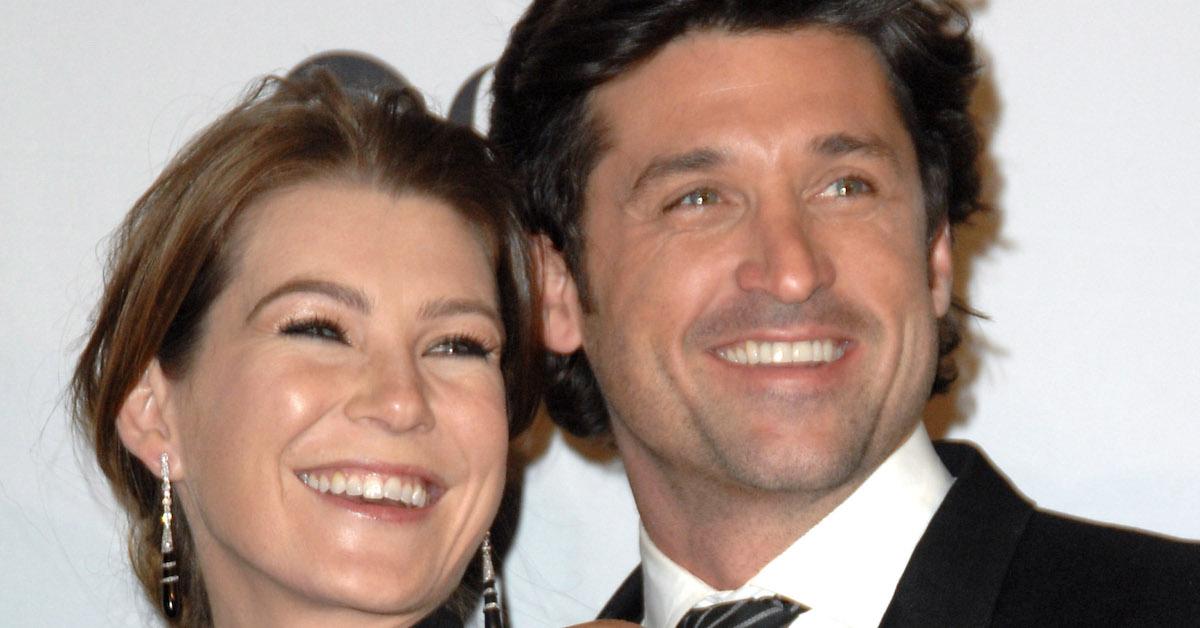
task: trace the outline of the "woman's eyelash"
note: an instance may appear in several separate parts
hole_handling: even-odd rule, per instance
[[[438,341],[427,351],[427,355],[432,355],[456,357],[471,357],[486,358],[494,355],[499,347],[468,334],[457,334]]]
[[[344,344],[348,344],[346,333],[340,324],[333,320],[325,317],[316,316],[295,319],[285,322],[279,329],[280,333],[286,335],[302,336],[317,339],[337,341]]]

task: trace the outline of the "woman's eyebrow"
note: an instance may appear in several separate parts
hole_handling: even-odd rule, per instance
[[[369,314],[373,307],[371,300],[363,291],[349,286],[331,281],[307,278],[300,278],[287,281],[269,292],[256,303],[250,311],[246,318],[247,322],[253,319],[256,314],[268,304],[286,295],[297,293],[314,293],[324,295],[364,314]]]
[[[490,303],[484,300],[465,298],[439,298],[425,302],[418,311],[418,317],[423,320],[428,320],[443,317],[459,315],[481,315],[489,319],[499,327],[503,328],[501,317],[495,307]]]

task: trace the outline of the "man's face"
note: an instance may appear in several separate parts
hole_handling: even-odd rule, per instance
[[[642,65],[595,90],[591,106],[607,145],[588,181],[583,222],[586,245],[585,270],[592,308],[583,319],[583,345],[611,409],[614,434],[636,489],[641,480],[677,488],[721,485],[739,491],[786,491],[822,494],[859,482],[912,432],[928,395],[936,363],[936,320],[948,309],[950,272],[949,234],[944,228],[928,235],[916,155],[873,47],[863,40],[815,27],[785,32],[738,34],[716,31],[694,33],[674,41]]]

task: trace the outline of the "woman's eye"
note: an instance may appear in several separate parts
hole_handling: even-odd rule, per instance
[[[475,357],[486,358],[493,354],[495,350],[477,339],[467,336],[457,336],[440,340],[427,351],[427,355],[454,357]]]
[[[861,179],[854,177],[841,177],[834,181],[821,192],[821,196],[829,197],[842,198],[856,196],[873,192],[871,185]]]
[[[306,337],[323,340],[330,340],[344,344],[348,344],[345,333],[337,323],[324,319],[307,319],[288,322],[281,328],[280,332],[285,335]]]
[[[717,191],[710,188],[699,188],[686,194],[669,204],[668,209],[679,207],[692,209],[706,206],[718,203],[722,200],[720,195]]]

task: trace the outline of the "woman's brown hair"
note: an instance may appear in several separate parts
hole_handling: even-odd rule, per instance
[[[540,396],[540,356],[536,349],[535,293],[527,241],[516,220],[519,198],[511,176],[482,138],[467,128],[440,119],[427,112],[418,93],[406,87],[370,93],[346,91],[326,72],[293,78],[267,78],[258,83],[241,102],[189,142],[134,205],[113,236],[103,295],[71,382],[74,421],[129,517],[129,555],[135,571],[154,607],[159,607],[159,485],[155,475],[127,450],[117,434],[116,419],[124,401],[155,357],[169,378],[184,375],[203,330],[206,312],[228,281],[238,253],[232,234],[244,209],[268,192],[309,180],[347,181],[399,195],[416,194],[433,197],[457,209],[490,245],[506,339],[501,359],[506,388],[511,436],[529,424]],[[176,501],[174,534],[184,612],[172,623],[191,626],[211,624],[206,594],[184,513]]]

